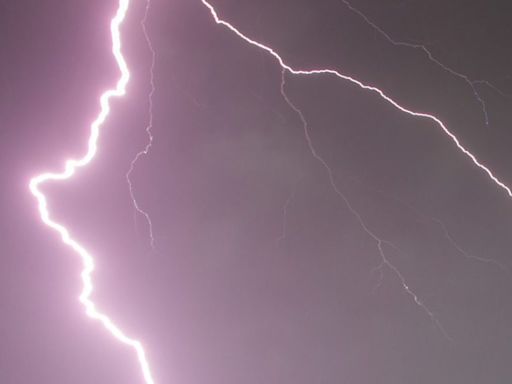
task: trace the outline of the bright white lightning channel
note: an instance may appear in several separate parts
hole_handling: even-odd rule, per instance
[[[200,0],[208,9],[216,24],[223,26],[249,44],[265,51],[276,59],[282,70],[281,92],[287,103],[297,114],[301,119],[306,139],[310,150],[315,159],[321,163],[328,173],[330,183],[335,192],[342,198],[363,229],[376,243],[381,259],[381,264],[375,269],[381,271],[383,267],[388,267],[399,279],[403,289],[412,297],[415,303],[425,311],[441,331],[445,337],[450,338],[441,325],[434,314],[419,298],[410,288],[401,272],[394,266],[386,256],[383,247],[387,245],[396,248],[393,244],[377,236],[365,223],[362,218],[339,189],[334,180],[333,172],[323,158],[317,153],[309,135],[308,126],[306,119],[300,109],[294,105],[285,92],[285,73],[288,72],[294,75],[301,75],[305,76],[326,74],[331,75],[354,84],[361,88],[375,93],[398,110],[415,117],[427,119],[435,123],[447,135],[460,151],[471,160],[473,164],[485,173],[494,184],[506,192],[507,196],[512,197],[512,190],[494,175],[492,171],[481,162],[467,149],[462,145],[460,141],[446,126],[441,120],[434,115],[422,112],[416,112],[401,105],[378,88],[364,83],[354,78],[329,68],[308,70],[294,68],[285,62],[281,56],[271,47],[250,38],[238,30],[235,26],[219,17],[215,8],[206,0]]]
[[[61,181],[69,179],[74,175],[77,169],[85,166],[91,162],[96,155],[100,129],[110,112],[110,98],[124,96],[130,75],[126,62],[121,51],[120,26],[125,18],[129,5],[129,0],[119,0],[119,6],[115,15],[111,21],[110,28],[112,40],[112,52],[121,73],[115,88],[106,90],[100,97],[100,112],[90,126],[90,133],[87,150],[82,158],[65,160],[65,169],[60,172],[47,172],[35,176],[30,180],[29,187],[31,192],[37,200],[40,217],[43,223],[58,233],[63,243],[70,247],[82,260],[83,268],[81,274],[82,284],[82,290],[79,296],[80,303],[85,307],[86,313],[89,317],[100,322],[115,339],[133,349],[136,354],[144,380],[146,384],[154,384],[144,349],[140,342],[127,336],[107,315],[99,311],[90,297],[93,291],[92,274],[94,267],[94,260],[92,256],[84,247],[71,237],[68,229],[63,225],[52,220],[48,208],[46,196],[40,191],[40,186],[51,181]]]
[[[249,38],[232,25],[219,17],[214,7],[206,0],[200,0],[208,9],[216,23],[225,27],[242,39],[248,43],[265,51],[276,59],[282,69],[296,75],[322,75],[320,74],[332,75],[342,80],[345,80],[356,85],[361,88],[375,93],[397,109],[411,116],[429,120],[437,125],[451,141],[455,144],[459,151],[469,158],[475,166],[485,173],[494,184],[506,192],[507,195],[512,198],[512,189],[495,176],[491,170],[481,162],[467,149],[462,145],[460,141],[446,126],[441,120],[434,115],[422,112],[416,112],[401,105],[377,87],[366,84],[354,78],[332,69],[317,69],[309,70],[295,69],[284,61],[280,55],[272,48]]]

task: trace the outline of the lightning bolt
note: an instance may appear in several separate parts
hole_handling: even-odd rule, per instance
[[[247,36],[230,23],[220,18],[215,8],[206,0],[201,0],[202,4],[207,8],[216,24],[224,27],[249,44],[266,52],[276,59],[282,70],[281,92],[288,105],[296,112],[302,122],[306,141],[313,156],[324,168],[327,172],[331,186],[336,193],[344,202],[364,230],[375,242],[381,258],[381,264],[375,269],[381,271],[384,266],[391,270],[398,278],[404,290],[411,296],[415,303],[423,309],[446,337],[450,339],[432,311],[422,302],[418,296],[409,286],[406,280],[397,267],[394,266],[386,256],[384,249],[385,245],[397,248],[392,244],[380,238],[367,226],[361,216],[352,206],[344,194],[340,191],[335,182],[333,173],[326,161],[318,154],[309,135],[307,122],[301,110],[294,105],[285,92],[285,75],[287,71],[293,75],[309,76],[316,75],[330,75],[356,85],[360,88],[374,93],[400,111],[411,116],[429,120],[439,127],[442,131],[455,145],[459,151],[463,154],[497,186],[503,190],[512,199],[512,192],[510,188],[493,174],[491,170],[476,158],[446,126],[440,119],[431,114],[411,110],[400,104],[380,89],[374,86],[366,84],[357,79],[335,70],[327,68],[321,69],[296,69],[286,63],[280,55],[274,49]]]
[[[126,179],[128,186],[131,199],[136,212],[145,218],[148,226],[148,230],[151,248],[155,250],[155,241],[153,233],[153,225],[149,215],[140,205],[136,199],[131,176],[136,164],[140,158],[147,155],[151,149],[154,138],[152,133],[153,123],[153,98],[156,88],[154,78],[154,71],[156,60],[156,54],[151,40],[147,31],[146,24],[151,4],[151,0],[147,0],[144,15],[141,21],[141,26],[147,46],[149,49],[151,54],[150,75],[150,91],[148,95],[148,108],[149,118],[145,130],[147,137],[147,142],[144,148],[137,153],[131,162],[128,172],[126,174]]]
[[[154,384],[144,348],[140,342],[127,336],[107,315],[99,311],[91,298],[93,291],[92,274],[95,265],[93,257],[84,247],[71,237],[69,230],[63,225],[52,220],[48,209],[47,198],[39,188],[44,184],[51,181],[62,181],[70,179],[75,173],[78,168],[84,167],[90,163],[96,155],[100,129],[110,113],[110,98],[115,97],[120,97],[126,94],[126,88],[130,75],[126,62],[121,51],[120,26],[125,18],[129,5],[129,0],[119,0],[119,6],[115,15],[111,20],[110,28],[112,41],[112,52],[121,74],[115,88],[104,91],[100,98],[100,112],[90,126],[90,134],[86,153],[80,158],[66,160],[64,170],[60,172],[48,172],[37,175],[30,179],[29,189],[36,199],[40,216],[42,222],[60,235],[62,242],[73,250],[81,259],[83,268],[81,273],[82,289],[78,299],[84,307],[87,315],[94,320],[99,321],[114,338],[133,349],[136,354],[141,371],[146,384]]]
[[[455,70],[439,61],[425,45],[395,40],[381,28],[368,18],[365,14],[355,7],[347,0],[341,0],[349,10],[356,14],[390,43],[396,46],[406,47],[422,51],[430,61],[450,74],[463,80],[471,89],[475,98],[480,105],[483,113],[486,127],[489,126],[489,118],[486,104],[484,100],[478,92],[476,85],[479,84],[484,84],[506,98],[506,94],[489,82],[485,80],[472,80],[466,75]]]
[[[223,26],[248,43],[265,51],[269,54],[274,57],[283,70],[287,71],[294,75],[302,75],[306,76],[315,75],[331,75],[356,85],[362,89],[375,93],[394,107],[404,113],[414,117],[423,118],[435,123],[463,154],[470,159],[473,164],[486,174],[491,181],[498,187],[505,191],[508,196],[512,198],[512,189],[495,176],[491,170],[476,158],[446,126],[440,119],[431,114],[411,110],[401,105],[377,87],[365,84],[357,79],[344,74],[333,69],[315,69],[309,70],[295,69],[284,61],[280,55],[272,48],[249,38],[232,25],[219,17],[217,12],[213,6],[206,0],[200,0],[208,9],[216,24]]]

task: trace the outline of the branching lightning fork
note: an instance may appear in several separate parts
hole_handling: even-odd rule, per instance
[[[129,0],[119,0],[119,6],[115,15],[112,19],[110,27],[112,39],[112,51],[121,74],[115,88],[107,90],[100,96],[100,112],[90,126],[90,133],[87,150],[84,156],[78,159],[66,159],[64,171],[58,172],[50,172],[39,174],[31,179],[29,185],[30,190],[37,200],[40,215],[42,222],[58,233],[63,243],[70,247],[81,259],[83,266],[81,277],[83,285],[79,298],[80,303],[85,307],[86,313],[89,317],[100,322],[112,336],[122,343],[132,348],[135,352],[146,384],[154,384],[144,349],[140,342],[127,336],[107,315],[99,311],[90,297],[93,291],[92,274],[94,267],[94,260],[92,256],[84,247],[71,237],[68,229],[63,225],[52,220],[48,208],[47,199],[39,187],[50,181],[61,181],[69,179],[75,174],[76,170],[89,164],[96,155],[100,129],[110,112],[110,98],[123,96],[126,92],[126,88],[130,75],[126,62],[121,51],[120,26],[125,18],[129,5]]]
[[[440,119],[431,114],[413,111],[401,105],[378,88],[364,83],[354,78],[332,69],[314,69],[310,70],[296,69],[286,63],[280,55],[272,48],[248,37],[230,23],[220,18],[215,8],[206,0],[200,0],[208,9],[216,24],[223,26],[249,44],[265,51],[276,59],[282,70],[281,92],[287,103],[298,115],[302,122],[306,139],[310,150],[315,159],[321,163],[328,173],[330,183],[333,189],[345,203],[365,231],[376,243],[381,259],[381,264],[376,268],[380,270],[385,266],[392,270],[398,278],[403,288],[413,299],[430,317],[446,338],[450,339],[432,311],[430,311],[410,288],[401,272],[392,264],[386,256],[383,248],[385,244],[395,247],[392,244],[380,238],[367,226],[358,212],[354,210],[350,203],[336,185],[332,171],[327,163],[317,152],[314,147],[308,132],[308,126],[303,114],[291,101],[284,91],[286,72],[296,75],[308,76],[313,75],[331,75],[356,85],[362,89],[375,93],[397,109],[411,116],[430,120],[437,125],[462,153],[470,159],[474,165],[484,172],[493,183],[506,192],[508,196],[512,198],[512,190],[494,175],[492,171],[476,158],[445,125]]]
[[[386,267],[394,273],[398,278],[403,289],[414,301],[431,319],[444,336],[450,341],[452,340],[432,310],[431,310],[421,301],[419,297],[409,286],[405,278],[398,268],[394,265],[386,255],[383,247],[387,245],[398,250],[396,246],[390,242],[378,236],[373,230],[369,228],[359,212],[354,208],[346,196],[339,188],[335,180],[334,174],[331,168],[324,158],[319,154],[315,148],[311,137],[309,133],[309,127],[306,119],[302,111],[294,104],[286,93],[285,88],[286,80],[285,76],[286,72],[282,68],[281,93],[286,102],[290,107],[299,117],[302,123],[304,135],[309,149],[314,158],[320,163],[327,172],[330,185],[336,194],[341,198],[345,205],[357,221],[363,230],[375,243],[381,260],[379,264],[373,271],[380,271],[381,281],[383,276],[383,268]]]
[[[503,96],[507,96],[507,95],[487,80],[473,80],[466,75],[455,70],[439,61],[425,45],[421,44],[401,41],[397,41],[372,21],[362,12],[356,8],[347,0],[340,0],[349,9],[356,14],[390,43],[396,46],[400,46],[420,50],[426,55],[431,62],[450,74],[463,80],[471,89],[475,98],[480,105],[483,113],[486,126],[489,126],[489,117],[485,101],[479,93],[477,88],[477,84],[482,84],[492,89]]]
[[[115,88],[107,90],[100,97],[100,112],[90,126],[90,134],[86,153],[82,158],[66,160],[64,170],[60,172],[47,172],[34,176],[29,183],[30,190],[37,200],[38,208],[42,222],[60,235],[62,242],[73,250],[81,259],[83,266],[81,277],[83,286],[79,298],[80,303],[85,307],[86,313],[89,317],[100,322],[115,339],[133,349],[136,354],[145,383],[154,384],[144,349],[140,342],[127,336],[107,315],[99,311],[91,298],[93,292],[92,273],[94,269],[94,258],[84,247],[71,237],[69,230],[63,225],[51,220],[47,199],[39,187],[48,182],[69,180],[79,168],[84,167],[90,163],[96,155],[100,129],[110,113],[110,98],[124,96],[130,75],[126,62],[121,51],[120,26],[126,15],[130,0],[119,0],[119,7],[111,22],[112,52],[121,73]],[[410,289],[401,273],[385,256],[384,245],[394,246],[376,235],[366,225],[357,211],[353,209],[349,202],[336,186],[333,174],[328,165],[316,151],[309,136],[307,124],[303,114],[292,102],[284,91],[286,72],[296,75],[331,75],[356,85],[362,89],[373,92],[400,111],[415,117],[427,119],[436,124],[464,155],[468,157],[476,167],[483,171],[494,184],[506,192],[507,196],[512,197],[512,190],[494,175],[492,171],[477,159],[444,124],[441,120],[431,114],[413,111],[401,105],[378,88],[364,83],[354,78],[332,69],[320,69],[306,70],[296,69],[284,62],[280,55],[270,47],[249,38],[231,24],[221,19],[212,5],[206,0],[201,0],[202,4],[207,7],[216,23],[225,27],[247,43],[265,51],[276,59],[283,71],[283,80],[281,86],[283,96],[288,104],[299,116],[304,126],[304,130],[311,153],[324,167],[328,173],[331,184],[334,190],[344,201],[368,235],[376,242],[382,261],[378,268],[387,267],[397,275],[403,287],[419,306],[425,310],[440,329],[444,331],[431,311],[422,303],[414,292]],[[134,197],[130,176],[137,161],[141,156],[147,154],[152,144],[152,98],[155,88],[153,74],[155,59],[155,53],[146,30],[146,21],[151,0],[146,0],[146,10],[142,23],[143,32],[152,54],[151,73],[151,90],[149,96],[150,117],[146,130],[148,137],[148,143],[144,149],[138,153],[132,162],[126,176],[130,189],[130,193],[136,210],[144,215],[149,225],[152,246],[153,239],[151,222],[147,213],[140,208]],[[474,85],[482,81],[473,81],[457,73],[453,73],[470,83],[486,114],[484,101],[479,98]],[[441,65],[426,51],[430,59]]]

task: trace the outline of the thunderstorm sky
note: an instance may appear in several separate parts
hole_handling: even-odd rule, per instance
[[[152,217],[153,248],[146,218],[134,209],[126,176],[135,155],[147,145],[152,56],[141,26],[147,2],[132,0],[120,37],[131,75],[126,97],[112,101],[112,112],[102,130],[96,159],[69,182],[44,185],[52,212],[96,258],[94,301],[130,335],[143,341],[156,383],[217,384],[241,383],[452,384],[508,383],[512,378],[512,262],[511,257],[512,199],[464,156],[436,124],[402,113],[374,93],[329,75],[283,75],[276,59],[217,23],[201,0],[152,0],[145,26],[155,52],[151,151],[137,160],[130,178],[137,205]],[[143,383],[133,352],[118,343],[99,325],[85,316],[79,300],[81,261],[40,221],[27,182],[33,174],[62,167],[64,159],[85,152],[89,126],[99,109],[98,96],[118,79],[119,73],[111,53],[109,24],[119,1],[0,1],[0,176],[2,180],[0,234],[0,383]],[[503,1],[333,0],[211,0],[219,15],[248,37],[271,47],[294,69],[332,69],[379,88],[407,109],[436,115],[480,161],[507,185],[512,185],[510,153],[512,117],[511,5]]]

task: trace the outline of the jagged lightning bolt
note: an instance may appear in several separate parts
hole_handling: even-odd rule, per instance
[[[81,259],[83,267],[81,274],[82,284],[82,290],[79,296],[80,303],[85,307],[86,313],[89,317],[100,322],[113,337],[122,343],[132,348],[135,352],[146,384],[154,384],[144,349],[140,342],[127,336],[107,315],[99,311],[90,297],[93,291],[92,274],[94,267],[94,260],[92,256],[84,247],[71,237],[68,229],[63,225],[52,220],[48,208],[46,196],[40,191],[40,186],[51,181],[61,181],[69,179],[74,175],[77,169],[85,166],[91,162],[96,154],[100,128],[110,113],[110,98],[119,97],[125,94],[130,75],[126,62],[121,51],[120,26],[125,18],[129,5],[129,0],[119,0],[119,6],[116,13],[111,21],[110,27],[112,42],[112,52],[121,73],[115,88],[106,90],[100,97],[100,112],[90,126],[90,134],[88,142],[87,151],[82,158],[66,160],[64,170],[60,172],[46,172],[33,177],[30,181],[29,186],[31,192],[37,200],[40,217],[42,222],[59,234],[63,243],[70,247]]]
[[[156,89],[154,78],[154,71],[156,60],[156,54],[151,40],[147,31],[146,24],[151,4],[151,0],[147,0],[145,10],[144,16],[141,22],[141,26],[146,42],[151,54],[150,75],[150,91],[148,95],[148,110],[149,116],[146,128],[147,142],[144,148],[137,153],[131,162],[126,177],[127,182],[131,199],[136,212],[144,217],[147,223],[151,249],[155,249],[155,241],[153,233],[153,225],[149,215],[140,205],[136,199],[131,179],[131,175],[138,160],[149,153],[154,138],[152,133],[153,123],[153,96]]]
[[[478,84],[483,84],[497,92],[503,96],[507,96],[502,91],[488,81],[484,80],[473,80],[466,75],[457,71],[438,60],[426,46],[422,44],[400,41],[394,39],[381,28],[368,18],[365,14],[355,7],[347,0],[341,0],[345,5],[349,9],[360,17],[370,26],[382,36],[390,43],[396,46],[406,47],[420,50],[427,56],[430,61],[452,75],[462,79],[471,89],[477,101],[481,106],[482,112],[484,116],[485,125],[489,127],[489,118],[487,108],[485,101],[480,95],[476,86]]]
[[[286,63],[280,55],[272,48],[248,37],[230,23],[220,18],[215,8],[206,0],[201,0],[204,6],[208,9],[216,24],[223,26],[249,44],[265,51],[276,59],[282,70],[281,92],[287,103],[298,115],[302,122],[306,139],[310,150],[315,159],[320,162],[327,171],[331,185],[334,190],[344,202],[364,230],[376,243],[381,259],[381,264],[376,268],[381,271],[384,265],[395,273],[404,289],[413,299],[430,317],[445,336],[449,338],[434,314],[430,311],[410,288],[402,274],[387,258],[383,248],[386,244],[395,248],[392,244],[378,237],[365,223],[360,215],[353,207],[336,185],[332,171],[327,163],[316,151],[309,134],[307,122],[301,110],[294,105],[284,92],[285,76],[286,71],[294,75],[315,75],[324,74],[331,75],[354,84],[361,88],[375,93],[398,110],[415,117],[428,119],[441,128],[444,134],[448,136],[460,151],[471,160],[473,164],[485,173],[491,181],[506,192],[508,196],[512,198],[512,192],[510,188],[496,177],[493,172],[475,157],[446,126],[442,121],[435,116],[427,113],[413,111],[401,105],[378,88],[364,83],[354,78],[332,69],[314,69],[310,70],[296,69]]]
[[[219,17],[214,7],[206,0],[200,0],[208,9],[216,23],[225,27],[242,39],[251,45],[255,46],[265,51],[275,58],[281,67],[292,74],[297,75],[311,75],[326,74],[331,75],[354,84],[361,88],[375,93],[397,109],[409,115],[429,120],[436,124],[453,143],[455,144],[459,151],[469,158],[475,166],[485,173],[494,184],[505,191],[508,196],[512,198],[512,190],[492,173],[492,171],[475,157],[446,126],[441,120],[434,115],[422,112],[415,112],[403,106],[387,95],[380,89],[374,86],[368,85],[354,78],[332,69],[317,69],[309,70],[295,69],[285,62],[279,54],[270,47],[249,38],[232,25]]]

